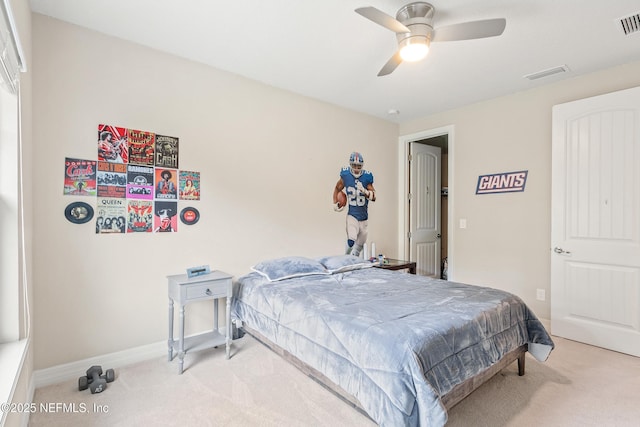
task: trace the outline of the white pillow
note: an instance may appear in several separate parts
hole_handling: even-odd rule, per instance
[[[330,273],[338,273],[365,268],[372,267],[373,265],[370,261],[351,255],[340,255],[336,256],[327,256],[317,259]]]
[[[315,260],[303,257],[285,257],[281,258],[263,261],[253,266],[252,269],[266,278],[270,281],[278,281],[290,278],[297,277],[322,274],[330,274],[321,263]]]

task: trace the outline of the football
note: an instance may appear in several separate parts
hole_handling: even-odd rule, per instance
[[[346,195],[344,192],[340,191],[338,194],[337,199],[338,204],[341,209],[343,207],[347,204],[347,200]]]

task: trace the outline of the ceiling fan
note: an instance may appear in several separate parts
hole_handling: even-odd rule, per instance
[[[399,48],[397,52],[391,57],[377,75],[382,76],[390,74],[399,66],[402,61],[418,61],[426,56],[431,42],[467,40],[497,36],[502,34],[506,25],[506,20],[502,18],[472,21],[434,28],[432,22],[436,10],[431,4],[424,2],[414,2],[401,7],[394,18],[374,7],[363,7],[355,10],[358,14],[396,33]]]

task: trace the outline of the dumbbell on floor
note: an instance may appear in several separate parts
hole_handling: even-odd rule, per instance
[[[102,366],[96,366],[94,365],[87,370],[86,375],[79,378],[79,390],[82,391],[89,388],[92,394],[99,393],[105,390],[107,386],[107,383],[115,381],[115,373],[113,369],[108,369],[103,376]]]

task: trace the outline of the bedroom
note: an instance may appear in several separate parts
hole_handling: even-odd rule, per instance
[[[631,62],[551,84],[400,123],[373,117],[271,87],[239,76],[36,14],[29,17],[26,2],[12,2],[31,65],[24,88],[31,97],[32,112],[25,114],[27,162],[30,248],[33,342],[19,388],[26,395],[33,373],[117,351],[142,351],[166,340],[166,275],[183,272],[186,267],[205,264],[240,276],[261,259],[294,254],[316,256],[342,251],[344,218],[331,210],[330,194],[339,170],[355,148],[364,152],[366,165],[374,172],[379,199],[371,209],[370,240],[388,255],[400,256],[398,241],[400,169],[398,137],[454,124],[455,128],[456,218],[467,218],[469,227],[452,235],[457,281],[487,284],[519,294],[542,319],[549,319],[549,303],[536,300],[536,288],[544,287],[549,295],[551,105],[640,85],[640,61]],[[97,236],[88,225],[72,225],[61,214],[73,197],[61,196],[62,158],[94,156],[96,126],[102,121],[177,136],[181,139],[181,164],[202,172],[203,198],[196,206],[203,217],[192,227],[183,226],[174,236]],[[525,193],[484,199],[472,193],[479,174],[528,168],[530,174]],[[198,331],[212,320],[207,305],[193,309],[186,333]],[[127,262],[136,254],[145,257],[146,269]]]

